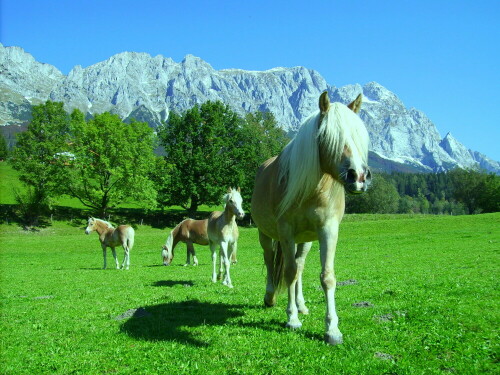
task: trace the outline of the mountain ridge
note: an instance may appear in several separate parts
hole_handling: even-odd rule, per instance
[[[360,114],[370,134],[371,142],[371,159],[384,160],[398,170],[397,164],[418,171],[436,172],[449,170],[456,167],[467,168],[482,168],[500,175],[500,164],[477,151],[469,150],[449,133],[442,138],[433,122],[423,112],[413,108],[407,108],[397,95],[376,82],[348,85],[338,88],[328,83],[319,72],[299,66],[290,68],[278,67],[263,71],[248,71],[236,68],[232,69],[215,70],[209,63],[193,55],[186,55],[180,63],[161,55],[154,56],[141,52],[123,52],[85,68],[77,65],[66,76],[51,65],[38,62],[20,47],[5,47],[0,43],[0,125],[3,131],[15,132],[16,128],[28,121],[31,106],[50,100],[63,102],[68,111],[77,108],[88,115],[109,111],[127,120],[133,117],[141,121],[146,121],[154,128],[168,117],[170,111],[181,113],[195,105],[210,100],[221,100],[241,115],[257,111],[272,111],[279,125],[287,132],[294,133],[303,121],[313,112],[317,110],[317,100],[322,91],[328,91],[332,101],[349,102],[362,92],[364,101]]]

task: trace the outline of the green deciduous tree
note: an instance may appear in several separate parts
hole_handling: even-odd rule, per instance
[[[200,204],[219,204],[221,196],[230,185],[235,186],[240,182],[240,175],[238,169],[241,155],[238,151],[241,137],[241,119],[226,105],[220,102],[207,102],[199,106],[195,106],[181,116],[171,113],[167,124],[159,128],[158,132],[161,145],[165,148],[167,164],[172,166],[171,182],[169,188],[169,193],[164,195],[165,199],[161,204],[172,205],[179,205],[189,209],[190,213],[194,213]]]
[[[254,186],[256,172],[262,163],[271,157],[278,155],[290,140],[282,129],[278,127],[277,123],[274,116],[271,112],[258,112],[246,114],[242,127],[242,132],[241,145],[238,149],[240,156],[239,158],[240,162],[239,170],[241,175],[240,181],[244,206],[247,210],[250,206],[251,197]]]
[[[108,209],[128,201],[135,201],[149,208],[155,205],[156,193],[149,175],[155,165],[154,148],[154,134],[152,130],[146,123],[134,122],[129,124],[123,123],[118,116],[107,113],[100,114],[88,122],[83,121],[82,113],[74,112],[71,117],[74,129],[75,137],[71,149],[74,156],[66,169],[68,179],[64,186],[68,195],[78,198],[84,205],[97,211],[99,215],[104,216]]]
[[[14,168],[20,172],[20,180],[29,187],[29,192],[25,195],[17,194],[19,204],[29,205],[33,221],[48,208],[52,199],[61,194],[61,186],[66,182],[64,176],[63,169],[71,142],[71,128],[70,119],[63,107],[63,103],[49,101],[44,104],[34,106],[32,112],[32,120],[29,124],[27,131],[19,134],[16,147],[13,151],[11,162]]]
[[[396,213],[398,210],[400,197],[395,186],[380,175],[375,175],[375,176],[371,185],[367,192],[358,196],[347,195],[346,204],[346,211],[349,213]]]
[[[0,161],[3,160],[4,160],[8,157],[9,153],[7,142],[3,134],[3,133],[0,132]]]

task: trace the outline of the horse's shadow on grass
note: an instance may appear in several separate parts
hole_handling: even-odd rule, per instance
[[[231,319],[243,316],[244,306],[240,305],[218,304],[197,301],[197,300],[186,301],[169,303],[144,307],[148,314],[142,317],[132,317],[122,324],[121,331],[136,339],[152,341],[174,341],[198,347],[207,347],[209,343],[196,339],[189,331],[189,328],[205,326],[221,326],[225,324]]]
[[[161,280],[153,283],[152,286],[161,287],[172,287],[178,285],[189,287],[194,286],[194,285],[193,281],[171,280]]]
[[[248,308],[266,309],[262,306],[252,307],[241,305],[202,302],[194,300],[147,306],[145,305],[143,313],[132,317],[122,324],[120,331],[135,339],[151,341],[172,341],[196,347],[207,347],[211,344],[194,337],[192,328],[200,327],[223,326],[233,319],[243,317]],[[275,333],[277,335],[289,334],[290,329],[286,328],[284,321],[272,319],[252,322],[236,322],[237,326],[254,330],[256,329]],[[298,330],[294,333],[307,339],[315,341],[323,341],[323,336],[317,332],[312,332],[305,330]]]

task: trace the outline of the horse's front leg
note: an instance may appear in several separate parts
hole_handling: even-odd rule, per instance
[[[227,285],[229,288],[233,288],[233,287],[230,276],[230,268],[231,264],[230,259],[230,255],[233,251],[236,243],[224,243],[220,245],[223,252],[224,264],[225,272],[224,276],[223,285]]]
[[[231,264],[233,264],[233,265],[237,263],[237,242],[235,242],[233,246],[233,249],[229,256],[230,256]]]
[[[306,314],[310,313],[305,304],[305,300],[303,295],[302,280],[302,276],[306,257],[312,246],[312,242],[307,242],[309,243],[304,243],[297,245],[297,252],[295,257],[297,265],[297,272],[296,295],[296,302],[299,313]]]
[[[218,280],[222,280],[224,276],[224,268],[225,262],[224,257],[224,253],[222,245],[225,242],[221,242],[220,244],[219,251],[219,271],[217,277]]]
[[[198,261],[195,254],[195,251],[193,243],[191,241],[187,241],[186,243],[187,249],[187,258],[185,266],[190,265],[191,254],[193,257],[193,265],[196,266],[198,265]]]
[[[326,303],[325,332],[324,338],[326,343],[333,345],[342,343],[343,336],[338,327],[338,317],[336,311],[335,300],[336,280],[334,270],[334,260],[338,236],[339,222],[335,220],[322,228],[318,232],[318,236],[320,244],[320,254],[322,271],[320,277],[321,284],[325,293]]]
[[[107,261],[106,257],[107,247],[106,245],[102,244],[103,258],[103,269],[106,269],[107,267]]]
[[[209,244],[212,256],[212,264],[213,268],[212,271],[212,282],[217,282],[216,264],[217,260],[217,255],[216,251],[217,249],[217,245],[213,242],[211,240]]]

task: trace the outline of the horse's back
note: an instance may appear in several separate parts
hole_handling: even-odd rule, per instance
[[[118,232],[119,236],[120,239],[122,244],[127,241],[128,243],[132,243],[133,244],[135,233],[134,229],[131,226],[127,225],[119,225],[115,231],[116,232]]]
[[[191,241],[197,244],[204,245],[208,245],[208,219],[200,220],[186,219],[186,234]]]
[[[252,218],[260,230],[269,236],[275,238],[277,237],[277,226],[275,214],[275,210],[278,191],[278,186],[277,182],[278,176],[278,164],[277,157],[273,157],[264,162],[259,168],[256,175],[254,188],[251,201],[251,206]]]

